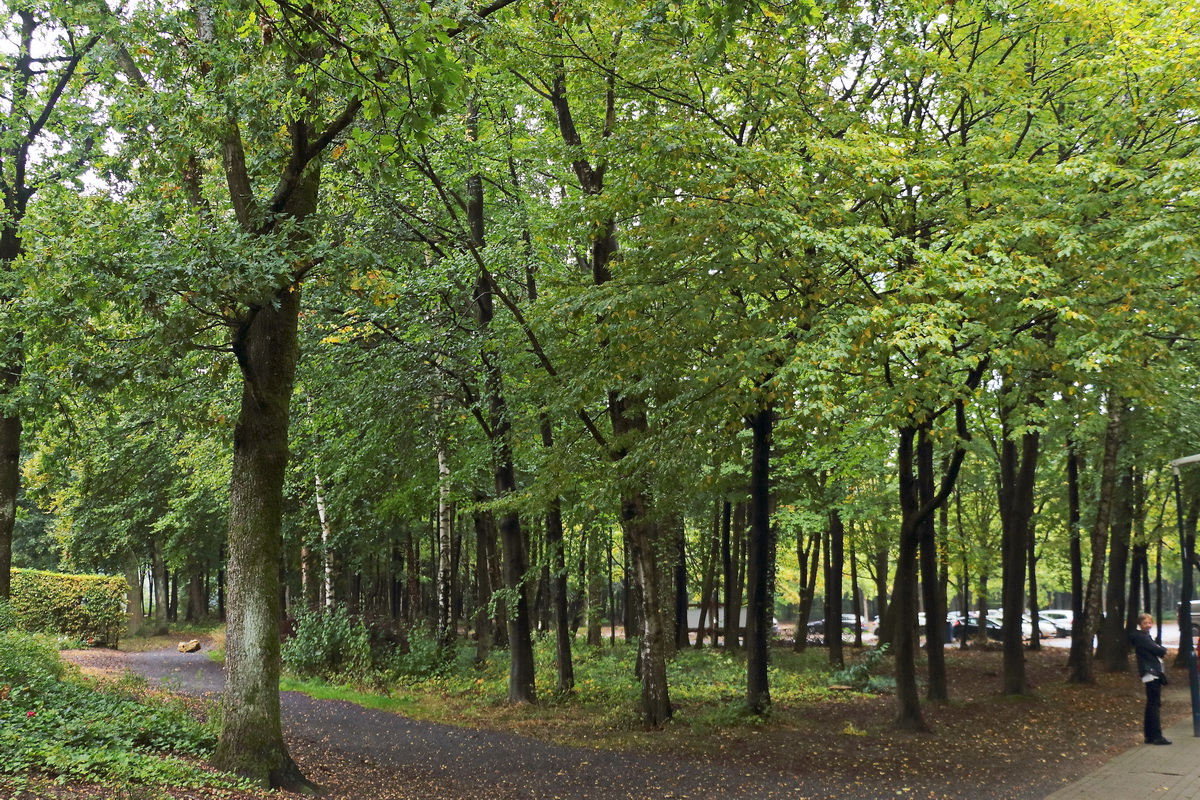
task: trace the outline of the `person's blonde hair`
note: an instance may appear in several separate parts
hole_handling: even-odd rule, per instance
[[[1153,619],[1153,615],[1147,612],[1143,612],[1138,615],[1137,620],[1137,624],[1140,625],[1144,620],[1149,619]]]

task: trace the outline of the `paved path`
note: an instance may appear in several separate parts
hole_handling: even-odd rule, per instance
[[[748,765],[738,768],[684,758],[558,746],[510,733],[456,727],[415,720],[342,701],[315,700],[299,692],[281,692],[284,728],[290,739],[332,752],[359,765],[383,765],[424,787],[419,796],[431,800],[468,797],[478,800],[637,800],[681,799],[706,800],[824,800],[832,795],[819,779],[805,778]],[[202,694],[223,692],[223,666],[209,659],[207,653],[181,654],[170,650],[130,654],[123,666],[151,680],[159,680],[175,691]],[[323,776],[312,775],[320,784]]]
[[[1169,746],[1141,745],[1118,756],[1096,771],[1048,796],[1045,800],[1141,800],[1148,798],[1167,800],[1189,800],[1200,797],[1200,739],[1193,736],[1192,720],[1190,716],[1166,729],[1164,735],[1174,743]]]

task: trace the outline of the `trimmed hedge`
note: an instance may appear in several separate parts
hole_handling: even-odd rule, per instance
[[[25,631],[62,634],[95,644],[115,646],[126,620],[126,582],[122,577],[64,574],[34,570],[12,569],[10,606],[18,628]]]

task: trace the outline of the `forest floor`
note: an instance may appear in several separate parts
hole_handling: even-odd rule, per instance
[[[282,694],[288,747],[306,775],[335,800],[467,800],[623,798],[767,798],[863,800],[894,798],[1025,800],[1043,797],[1141,742],[1142,688],[1132,672],[1098,673],[1095,686],[1066,684],[1066,649],[1026,652],[1031,697],[1000,698],[1000,652],[947,650],[952,702],[922,707],[930,733],[891,731],[895,697],[850,692],[817,702],[775,706],[769,721],[754,723],[731,713],[728,726],[668,726],[660,731],[600,730],[568,703],[521,709],[498,708],[488,717],[471,716],[470,727],[423,721],[338,700],[316,700],[295,691]],[[89,671],[133,671],[152,679],[166,679],[173,689],[197,694],[221,690],[222,665],[200,655],[158,650],[140,653],[83,650],[66,656]],[[107,800],[212,797],[219,795],[55,784],[33,780],[22,789],[0,782],[0,798],[103,798]],[[1164,694],[1164,723],[1183,717],[1187,709],[1186,680],[1181,673]],[[221,793],[232,800],[264,796],[250,793]]]

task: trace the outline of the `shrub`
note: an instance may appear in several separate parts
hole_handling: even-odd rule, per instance
[[[368,631],[362,620],[350,615],[345,608],[338,606],[321,613],[305,610],[298,611],[295,620],[295,634],[284,643],[282,650],[283,663],[288,670],[297,676],[327,678],[339,675],[357,677],[362,677],[371,666],[371,653]]]
[[[398,680],[422,681],[460,671],[464,652],[468,665],[473,659],[473,652],[471,648],[456,645],[446,650],[438,646],[434,632],[427,628],[419,627],[408,631],[402,642],[393,652],[380,654],[378,665],[389,673],[389,677]]]
[[[832,673],[830,680],[831,685],[848,685],[856,689],[868,691],[886,691],[887,681],[871,674],[878,666],[887,652],[887,645],[881,645],[866,652],[861,661],[846,668]]]
[[[33,632],[57,633],[94,643],[116,645],[121,630],[125,622],[126,584],[123,578],[97,575],[71,575],[33,570],[13,569],[11,586],[11,607],[18,629]]]
[[[0,632],[11,630],[16,628],[16,619],[11,607],[7,600],[0,598]]]

